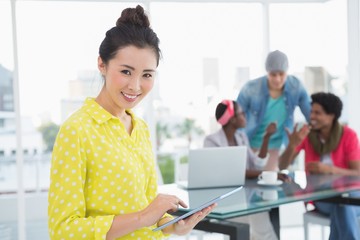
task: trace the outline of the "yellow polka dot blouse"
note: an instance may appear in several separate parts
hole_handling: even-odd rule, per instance
[[[53,148],[51,171],[51,182],[49,192],[49,232],[51,239],[106,239],[106,235],[111,225],[115,215],[125,214],[142,210],[157,196],[157,179],[149,132],[146,123],[138,118],[131,112],[133,128],[130,136],[121,121],[112,115],[95,102],[93,98],[88,98],[81,109],[74,113],[61,127]],[[119,239],[162,239],[164,236],[161,231],[153,232],[152,227],[142,228]]]

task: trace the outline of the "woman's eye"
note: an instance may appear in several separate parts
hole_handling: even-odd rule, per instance
[[[122,70],[121,72],[127,75],[131,75],[130,71],[128,70]]]
[[[143,77],[147,78],[151,78],[153,76],[151,74],[147,73],[143,75],[145,76]]]

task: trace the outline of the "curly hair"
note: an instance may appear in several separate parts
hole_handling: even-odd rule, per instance
[[[315,103],[321,105],[324,110],[327,114],[334,114],[334,122],[338,120],[341,115],[341,113],[343,106],[342,102],[339,97],[331,93],[319,92],[311,95],[311,99],[312,99],[311,105]]]

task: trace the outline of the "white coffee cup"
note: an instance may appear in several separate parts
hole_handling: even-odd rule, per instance
[[[267,189],[269,190],[262,190],[260,194],[263,200],[277,200],[278,198],[278,194],[277,190],[273,190]]]
[[[259,175],[258,179],[262,181],[267,184],[275,184],[277,182],[278,174],[276,171],[264,171]]]

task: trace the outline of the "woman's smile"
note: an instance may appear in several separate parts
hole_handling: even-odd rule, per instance
[[[136,94],[136,95],[124,93],[125,92],[121,92],[122,96],[123,95],[125,99],[126,100],[130,102],[134,102],[137,98],[137,97],[141,95],[142,94]]]

